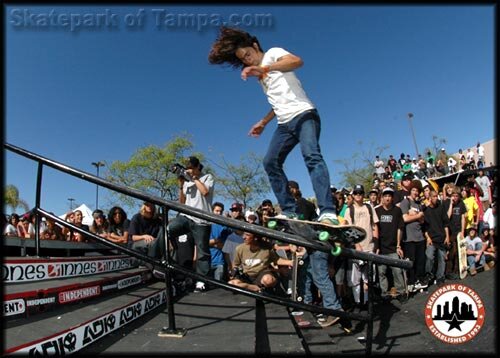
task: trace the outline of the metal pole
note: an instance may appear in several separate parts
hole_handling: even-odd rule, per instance
[[[172,286],[170,249],[169,240],[170,240],[167,228],[168,226],[168,209],[166,210],[162,205],[161,209],[163,216],[162,220],[163,224],[163,236],[158,238],[158,240],[164,240],[165,247],[162,254],[165,254],[165,259],[162,263],[165,270],[165,276],[166,290],[167,302],[168,326],[161,329],[158,333],[158,337],[175,337],[179,338],[184,336],[187,332],[187,330],[183,328],[176,328]]]
[[[67,199],[70,203],[70,209],[72,212],[73,208],[73,202],[76,200],[73,198],[69,198]]]
[[[367,330],[366,337],[367,335],[366,344],[366,356],[370,356],[372,351],[373,329],[373,313],[374,315],[373,308],[373,290],[374,280],[373,276],[374,272],[374,265],[372,261],[367,261],[368,269],[368,315]],[[360,291],[364,294],[363,287]]]
[[[419,153],[418,149],[415,135],[412,123],[412,121],[411,121],[414,115],[412,113],[408,113],[408,119],[410,127],[412,134],[413,140],[415,147],[416,151],[416,155],[418,158]]]
[[[97,173],[97,177],[99,177],[99,169],[101,166],[105,166],[105,163],[100,161],[96,162],[92,162],[91,164],[96,167]],[[96,211],[98,208],[98,191],[99,185],[96,184]]]
[[[40,208],[41,194],[42,177],[43,169],[43,165],[40,161],[38,164],[37,178],[36,197],[35,209],[36,207],[36,209]],[[40,215],[37,210],[36,212],[35,229],[35,242],[36,256],[39,257],[40,251],[40,223],[41,219]]]

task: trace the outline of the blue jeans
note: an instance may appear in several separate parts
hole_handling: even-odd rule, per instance
[[[476,255],[467,255],[467,260],[469,268],[469,269],[474,268],[476,268],[476,264],[475,259]],[[479,266],[484,266],[486,260],[484,254],[482,254],[479,261]],[[476,243],[474,250],[481,250],[482,246],[482,244],[480,243]]]
[[[283,165],[288,155],[295,146],[300,143],[301,152],[310,176],[313,188],[321,215],[325,212],[335,213],[335,208],[330,190],[330,178],[328,169],[322,156],[319,144],[319,139],[321,128],[320,117],[315,109],[300,114],[290,121],[286,123],[278,125],[273,135],[266,155],[263,163],[273,191],[283,212],[287,214],[296,213],[296,203],[288,188],[288,179],[283,170]]]
[[[332,282],[328,274],[328,263],[329,253],[318,251],[314,251],[310,254],[306,254],[304,257],[304,264],[306,265],[307,269],[305,284],[304,303],[311,304],[312,302],[312,296],[310,288],[312,281],[321,293],[323,302],[323,307],[329,309],[342,310],[341,303],[337,296]]]
[[[426,273],[432,273],[434,265],[434,259],[437,250],[437,265],[436,276],[435,274],[436,279],[440,279],[444,277],[445,270],[445,266],[446,262],[445,263],[446,250],[443,248],[439,248],[435,244],[427,246],[425,254],[426,254],[426,262],[425,267],[426,269]]]
[[[226,266],[223,264],[218,264],[220,265],[211,266],[210,273],[213,274],[213,278],[216,280],[223,281],[225,280],[226,272]]]

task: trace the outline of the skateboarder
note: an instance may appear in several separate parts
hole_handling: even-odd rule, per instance
[[[335,208],[329,188],[330,182],[329,172],[320,150],[319,139],[321,126],[320,117],[317,110],[303,89],[301,83],[295,75],[294,70],[302,66],[303,62],[301,58],[281,48],[275,47],[264,52],[257,38],[244,31],[232,28],[222,27],[219,36],[212,46],[209,56],[209,63],[214,64],[227,64],[235,68],[242,68],[241,77],[244,81],[249,77],[257,77],[272,107],[264,117],[251,127],[249,135],[257,137],[264,131],[265,127],[273,118],[277,116],[278,125],[271,140],[267,153],[264,159],[264,167],[268,175],[271,186],[284,215],[288,217],[296,217],[296,203],[289,190],[287,177],[283,170],[283,165],[288,155],[296,145],[300,144],[302,154],[310,176],[320,212],[319,221],[324,221],[333,224],[338,224]]]

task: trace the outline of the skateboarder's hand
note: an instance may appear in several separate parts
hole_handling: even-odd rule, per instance
[[[256,77],[260,77],[264,75],[265,74],[265,70],[263,67],[259,66],[248,66],[244,68],[241,73],[241,78],[246,81],[248,77],[252,76]]]
[[[258,122],[252,126],[248,134],[249,135],[254,137],[258,137],[263,132],[265,128],[265,124],[261,121]]]

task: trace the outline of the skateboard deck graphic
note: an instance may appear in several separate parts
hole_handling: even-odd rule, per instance
[[[302,255],[298,255],[295,251],[292,258],[293,262],[292,273],[292,300],[299,302],[303,302],[303,298],[299,293],[298,286],[299,276],[299,272],[302,268],[303,270],[304,263],[304,259],[303,261]]]
[[[309,327],[311,324],[311,322],[303,317],[304,313],[303,311],[295,311],[291,313],[296,323],[299,327],[304,328]]]
[[[364,229],[354,225],[336,225],[319,222],[294,219],[270,217],[268,223],[268,227],[272,229],[276,229],[290,232],[310,240],[328,241],[332,247],[332,254],[336,256],[340,254],[341,250],[341,246],[351,246],[361,241],[366,237],[366,233]]]
[[[467,259],[467,252],[466,254],[467,246],[466,241],[462,234],[463,233],[458,233],[457,238],[458,259],[459,263],[459,273],[460,279],[464,279],[467,275],[467,266],[468,268]]]

